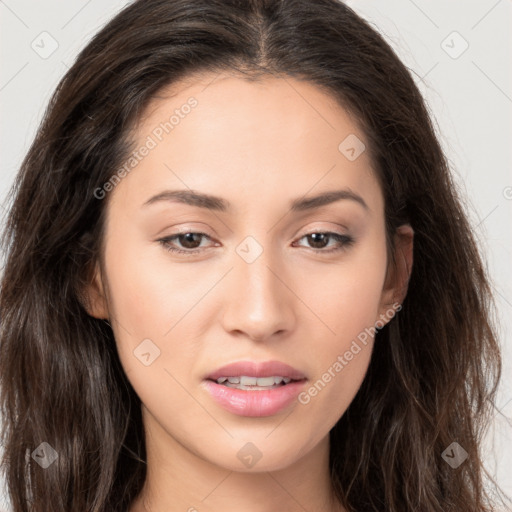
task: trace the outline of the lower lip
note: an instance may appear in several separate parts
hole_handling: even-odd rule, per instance
[[[297,397],[307,380],[294,381],[284,385],[266,390],[241,390],[223,385],[210,380],[205,380],[204,384],[207,390],[215,401],[225,409],[230,412],[241,416],[254,417],[258,417],[271,416],[281,411],[290,405]]]

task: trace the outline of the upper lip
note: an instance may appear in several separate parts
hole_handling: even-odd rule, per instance
[[[237,377],[241,376],[256,377],[263,377],[278,376],[287,377],[293,380],[301,380],[307,378],[300,371],[286,364],[279,361],[253,362],[255,361],[239,361],[221,367],[208,375],[206,379],[216,380],[221,377]]]

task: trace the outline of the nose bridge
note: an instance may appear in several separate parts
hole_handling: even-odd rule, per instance
[[[229,331],[235,330],[243,332],[252,338],[263,339],[279,331],[291,329],[293,325],[294,319],[292,299],[293,295],[282,282],[287,280],[281,275],[283,266],[270,246],[266,247],[254,237],[248,235],[236,248],[233,273],[231,272],[231,284],[224,317],[225,329]]]

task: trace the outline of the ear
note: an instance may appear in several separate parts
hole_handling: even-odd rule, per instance
[[[96,262],[92,277],[88,280],[86,285],[81,288],[78,292],[78,296],[81,303],[89,315],[99,319],[109,319],[108,305],[107,301],[100,268],[98,263]]]
[[[394,235],[394,261],[389,262],[384,286],[382,292],[378,322],[381,327],[390,320],[399,309],[406,296],[413,263],[413,244],[414,232],[412,228],[409,224],[404,224],[398,227]],[[393,306],[394,311],[390,311]]]

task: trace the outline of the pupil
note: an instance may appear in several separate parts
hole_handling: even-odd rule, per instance
[[[182,245],[187,248],[192,249],[197,248],[200,243],[200,239],[201,235],[197,233],[188,233],[180,235],[179,240]],[[196,237],[200,238],[199,239],[199,244],[193,240]],[[185,240],[185,242],[182,241]]]
[[[327,246],[326,242],[328,239],[329,235],[328,235],[321,233],[315,233],[308,235],[308,236],[310,240],[310,244],[315,248],[321,248]],[[311,241],[312,238],[312,243]]]

